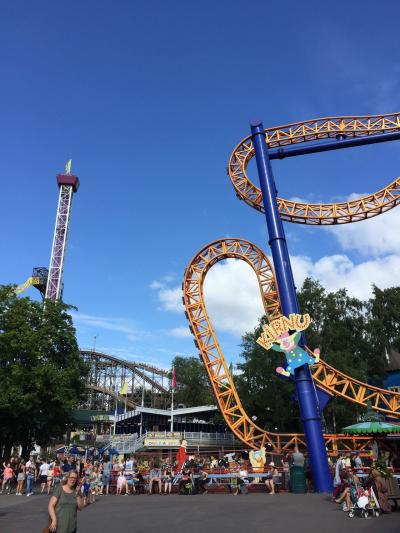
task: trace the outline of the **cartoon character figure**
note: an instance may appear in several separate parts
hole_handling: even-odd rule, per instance
[[[301,332],[299,331],[289,335],[289,331],[285,331],[278,337],[278,341],[272,344],[271,348],[276,351],[285,353],[287,364],[286,370],[282,367],[277,367],[276,372],[284,376],[294,376],[295,369],[304,365],[305,364],[313,365],[319,362],[320,354],[320,349],[316,348],[313,353],[314,357],[312,357],[302,348],[298,346],[301,336]]]
[[[177,473],[180,473],[184,466],[186,462],[187,458],[187,454],[186,450],[187,446],[187,441],[182,439],[181,444],[179,450],[176,456],[177,464],[176,469]]]
[[[262,447],[258,450],[251,450],[249,454],[250,464],[251,462],[253,472],[256,473],[263,473],[266,460],[266,451],[265,447]],[[256,477],[253,482],[258,482],[260,478]]]

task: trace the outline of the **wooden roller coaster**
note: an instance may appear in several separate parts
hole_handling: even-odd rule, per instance
[[[249,447],[257,449],[268,444],[273,453],[281,453],[295,444],[306,445],[302,434],[283,434],[269,432],[257,426],[244,410],[234,384],[233,380],[206,310],[203,292],[204,279],[210,268],[218,262],[230,258],[243,260],[252,268],[256,275],[266,315],[269,321],[279,317],[281,313],[280,304],[273,268],[262,250],[249,241],[229,238],[217,240],[207,245],[195,255],[185,271],[183,285],[184,303],[191,330],[208,374],[209,379],[219,407],[224,418],[233,433]],[[394,417],[400,417],[400,394],[372,386],[354,379],[321,361],[311,369],[315,384],[329,394],[339,396],[365,407],[370,404],[375,410]],[[371,443],[370,437],[360,437],[325,434],[325,441],[329,452],[335,454],[338,449],[367,449]]]

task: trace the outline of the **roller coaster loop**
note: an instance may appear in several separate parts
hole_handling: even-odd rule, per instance
[[[265,129],[266,141],[269,148],[281,147],[294,144],[323,140],[331,138],[349,138],[386,135],[391,132],[400,132],[400,114],[364,116],[322,118]],[[374,217],[395,207],[400,201],[400,178],[396,178],[393,182],[382,189],[370,195],[350,201],[337,203],[319,203],[313,204],[292,201],[277,197],[279,211],[281,219],[289,222],[314,225],[323,225],[342,224],[359,221]],[[230,157],[228,165],[228,173],[238,196],[251,206],[260,211],[264,211],[263,201],[260,189],[253,184],[248,177],[246,172],[249,162],[254,155],[254,148],[250,135],[237,145]]]
[[[213,265],[228,258],[244,260],[256,274],[266,315],[270,321],[280,316],[280,303],[273,268],[263,251],[247,240],[230,238],[217,240],[205,246],[194,256],[185,271],[183,283],[183,299],[188,320],[207,373],[219,407],[227,424],[233,433],[248,446],[257,449],[269,443],[273,453],[280,453],[297,443],[306,445],[302,434],[282,434],[269,432],[257,426],[243,408],[223,354],[206,310],[203,292],[203,285],[206,274]],[[370,404],[377,411],[400,418],[400,394],[372,386],[354,379],[339,371],[321,360],[319,364],[311,368],[316,385],[331,395],[336,395],[362,406]],[[367,449],[371,443],[369,437],[324,434],[325,442],[329,452],[335,454],[338,449]]]

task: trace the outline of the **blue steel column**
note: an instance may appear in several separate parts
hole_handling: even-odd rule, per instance
[[[276,199],[277,193],[266,142],[266,138],[262,121],[253,121],[251,125],[252,136],[264,205],[269,237],[269,244],[271,249],[283,314],[287,316],[291,313],[300,313],[287,245],[282,222],[280,218]],[[327,457],[316,393],[308,364],[295,370],[295,383],[299,402],[301,419],[303,424],[308,449],[311,468],[316,492],[330,492],[332,488],[332,482]]]

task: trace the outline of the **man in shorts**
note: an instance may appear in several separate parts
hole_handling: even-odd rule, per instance
[[[41,494],[43,494],[46,488],[47,484],[47,480],[50,467],[46,460],[42,459],[41,464],[39,470],[39,478],[41,485]]]

